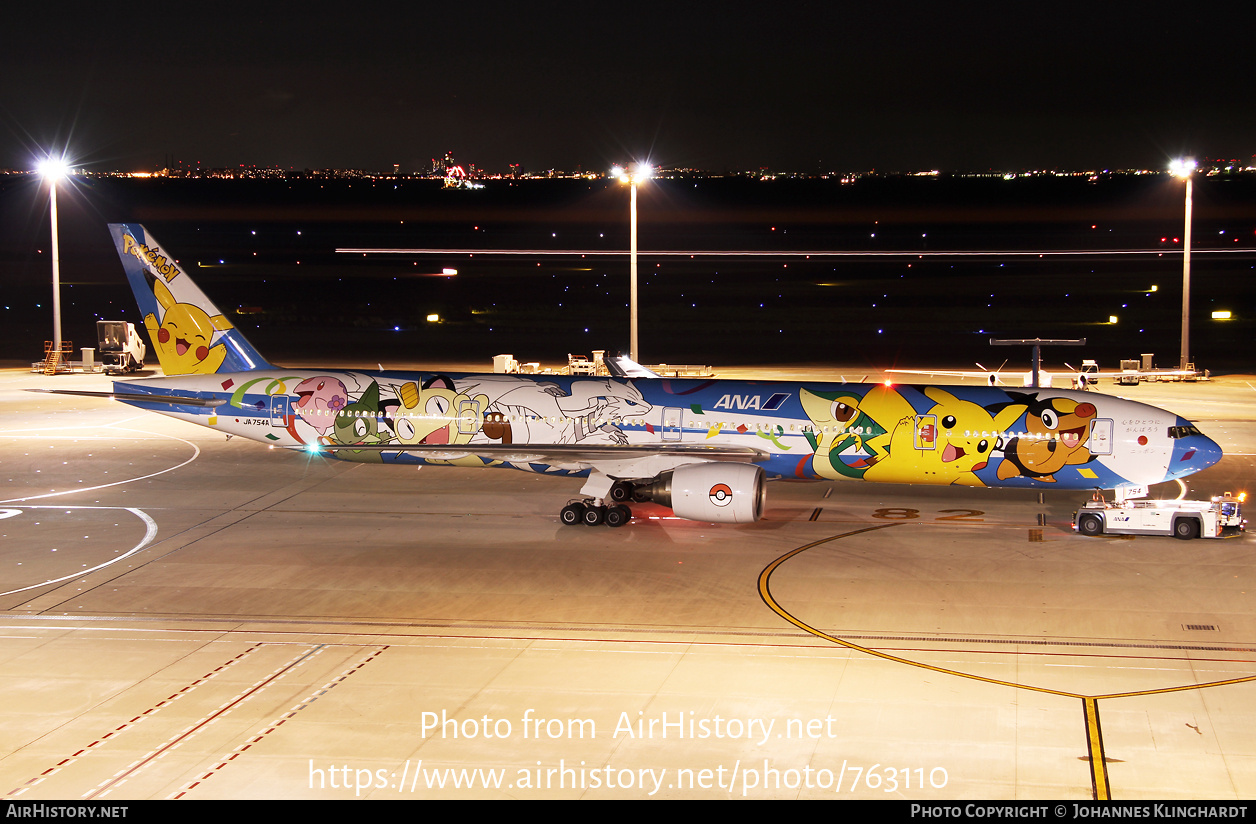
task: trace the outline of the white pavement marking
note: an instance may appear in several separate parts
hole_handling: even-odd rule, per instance
[[[130,512],[146,524],[146,532],[144,537],[139,543],[126,553],[89,569],[81,570],[69,575],[5,592],[0,592],[0,597],[59,583],[97,571],[127,558],[148,546],[156,536],[158,527],[155,521],[148,514],[137,508],[123,507],[58,505],[60,506],[39,506],[25,507],[29,509],[87,509],[124,510]]]
[[[147,479],[176,470],[193,462],[200,456],[200,448],[190,441],[179,437],[162,433],[145,432],[138,430],[122,430],[136,433],[149,437],[157,436],[179,441],[191,447],[194,451],[193,456],[181,463],[163,470],[146,475],[91,487],[72,489],[19,498],[0,500],[0,504],[9,503],[17,503],[97,490]],[[96,439],[89,436],[71,439],[82,440]],[[0,433],[1,437],[10,433]]]

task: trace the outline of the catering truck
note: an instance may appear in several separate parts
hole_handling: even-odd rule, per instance
[[[100,320],[97,324],[98,334],[98,349],[105,372],[110,374],[135,372],[143,367],[147,348],[131,322]]]

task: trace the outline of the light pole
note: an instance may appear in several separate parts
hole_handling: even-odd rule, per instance
[[[611,174],[621,182],[630,185],[630,357],[634,362],[638,362],[638,275],[637,250],[637,186],[652,177],[653,170],[649,164],[635,163],[628,168],[617,166],[611,170]]]
[[[1190,260],[1191,248],[1192,200],[1192,174],[1197,165],[1193,158],[1174,160],[1170,165],[1170,172],[1176,177],[1185,179],[1184,229],[1183,238],[1183,272],[1180,370],[1185,370],[1189,361]]]
[[[59,245],[56,195],[58,182],[67,172],[67,165],[64,158],[49,156],[39,163],[38,170],[41,176],[49,182],[50,202],[51,244],[54,325],[53,326],[53,348],[54,356],[59,360],[61,348],[61,330],[59,274]]]

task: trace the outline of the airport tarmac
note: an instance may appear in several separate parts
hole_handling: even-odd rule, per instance
[[[562,527],[556,515],[582,482],[510,471],[355,464],[281,451],[105,400],[26,393],[27,388],[108,389],[105,376],[45,376],[0,371],[0,790],[8,799],[287,798],[549,798],[1246,799],[1256,797],[1256,572],[1252,536],[1189,542],[1157,537],[1081,537],[1068,524],[1084,493],[837,483],[773,483],[764,520],[743,526],[690,523],[644,503],[626,528]],[[1234,375],[1209,382],[1099,388],[1176,411],[1199,424],[1228,454],[1219,464],[1189,479],[1190,498],[1248,489],[1256,475],[1256,378]],[[721,377],[835,378],[840,369],[718,369]],[[1174,483],[1151,490],[1159,498],[1179,494]]]

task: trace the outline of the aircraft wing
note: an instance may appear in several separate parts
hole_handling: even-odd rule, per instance
[[[1198,375],[1200,372],[1189,370],[1153,370],[1143,371],[1139,370],[1125,371],[1104,371],[1092,373],[1083,373],[1089,378],[1118,378],[1124,376],[1138,376],[1142,378],[1157,377],[1182,377]]]
[[[1074,369],[1068,372],[1044,369],[1041,372],[1059,376],[1073,377],[1082,373],[1088,378],[1113,378],[1136,374],[1141,376],[1162,377],[1185,376],[1195,375],[1199,373],[1191,370],[1180,370],[1159,369],[1143,371],[1120,371],[1080,372]],[[993,371],[963,370],[916,370],[891,368],[882,370],[886,373],[908,374],[932,376],[944,376],[970,378],[986,378],[994,376],[1002,377],[1001,373]],[[1021,372],[1009,373],[1019,375]]]
[[[634,361],[626,355],[619,354],[604,359],[604,363],[607,369],[613,377],[626,378],[660,378],[658,374]]]
[[[983,371],[971,370],[967,371],[961,370],[945,370],[941,369],[927,370],[918,370],[890,368],[890,369],[881,370],[886,373],[907,374],[934,376],[971,377],[981,377],[983,378],[995,373],[987,371]]]
[[[1200,373],[1189,370],[1175,370],[1121,371],[1079,372],[1075,370],[1068,372],[1055,371],[1043,369],[1041,374],[1057,378],[1067,377],[1070,381],[1082,376],[1088,383],[1103,379],[1117,379],[1123,377],[1136,376],[1140,379],[1195,376]],[[1020,372],[1010,373],[1002,373],[994,371],[958,370],[932,370],[884,369],[885,373],[920,375],[931,377],[941,376],[962,378],[983,379],[992,385],[1004,385],[1003,374],[1010,374],[1018,377],[1024,374]]]
[[[993,380],[993,384],[1002,384],[1002,377],[998,372],[970,370],[946,370],[940,369],[930,370],[886,369],[882,372],[888,373],[926,376],[933,377],[943,376],[948,377],[981,379],[989,382]]]
[[[316,452],[346,450],[353,451],[402,452],[436,460],[454,460],[466,457],[517,463],[575,464],[594,464],[607,461],[626,461],[660,456],[691,459],[695,461],[728,461],[749,463],[769,460],[770,452],[752,447],[698,444],[657,444],[596,445],[564,444],[382,444],[360,445],[318,444],[289,448]]]

